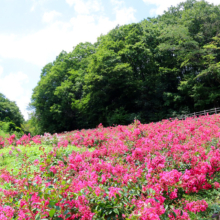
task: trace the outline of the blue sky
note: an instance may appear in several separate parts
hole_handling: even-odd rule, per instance
[[[148,17],[153,17],[163,13],[163,11],[172,5],[176,5],[182,0],[85,0],[1,0],[0,3],[0,67],[0,93],[2,93],[11,100],[16,102],[25,118],[28,118],[27,106],[31,98],[32,90],[37,84],[43,66],[53,61],[58,54],[63,50],[68,52],[79,43],[88,41],[93,43],[101,34],[105,34],[117,25],[122,25],[140,21]],[[209,3],[220,4],[220,0],[208,0]]]

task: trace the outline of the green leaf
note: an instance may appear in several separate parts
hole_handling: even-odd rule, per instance
[[[49,203],[49,207],[52,208],[55,206],[56,202],[55,200],[50,200]]]
[[[119,215],[119,210],[115,208],[114,211],[115,213]]]
[[[51,209],[49,213],[49,216],[52,217],[53,217],[56,211],[56,209]]]
[[[64,215],[66,215],[71,211],[68,210],[67,209],[64,213]]]
[[[172,213],[176,219],[176,217],[177,217],[175,212],[173,210]]]
[[[41,220],[40,215],[40,213],[39,213],[35,216],[35,220]]]
[[[120,198],[119,194],[116,194],[117,199],[119,200]]]
[[[153,199],[157,202],[159,202],[159,200],[155,198]]]
[[[56,211],[57,210],[61,210],[62,209],[58,206],[55,206]]]

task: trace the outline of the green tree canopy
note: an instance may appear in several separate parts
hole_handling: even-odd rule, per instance
[[[42,131],[57,132],[85,128],[92,128],[101,123],[107,126],[115,124],[129,124],[135,117],[144,122],[158,121],[164,118],[172,117],[182,113],[191,112],[220,106],[220,55],[219,51],[220,37],[220,6],[215,6],[204,1],[189,0],[171,8],[163,14],[155,18],[147,18],[140,23],[118,26],[105,35],[100,36],[95,44],[87,43],[80,43],[69,53],[61,52],[54,62],[48,64],[42,69],[40,81],[33,91],[31,106],[35,109],[35,119]]]
[[[11,101],[5,97],[1,92],[0,94],[0,121],[11,122],[13,122],[16,126],[20,127],[21,125],[24,121],[24,119],[18,107],[15,102]]]

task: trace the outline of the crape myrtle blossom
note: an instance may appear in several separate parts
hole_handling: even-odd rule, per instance
[[[15,137],[0,138],[0,147],[6,147],[11,144],[15,148],[11,148],[12,153],[19,150],[19,145],[23,144],[27,148],[32,145],[38,146],[42,153],[38,159],[31,161],[24,157],[23,163],[17,175],[2,168],[0,176],[0,219],[10,219],[14,217],[18,219],[49,219],[53,218],[70,220],[75,219],[82,219],[86,220],[101,219],[106,212],[105,218],[151,220],[162,219],[165,214],[170,219],[190,219],[189,212],[199,213],[207,211],[208,205],[207,201],[203,200],[187,201],[183,195],[195,194],[208,190],[215,190],[220,188],[218,176],[220,169],[220,146],[219,142],[220,134],[220,119],[219,115],[199,117],[195,119],[189,118],[183,121],[175,120],[171,121],[165,120],[159,123],[141,124],[138,120],[128,126],[119,126],[105,128],[101,125],[95,129],[76,131],[60,134],[30,137],[30,135],[25,135],[19,139]],[[46,154],[41,146],[45,141],[50,143],[53,147],[52,151]],[[68,155],[62,153],[70,145],[78,146],[80,152],[71,151]],[[10,188],[4,188],[4,184],[9,184]],[[35,170],[31,172],[30,166],[34,166]]]
[[[1,206],[0,206],[0,218],[1,220],[5,220],[12,219],[14,215],[14,211],[16,211],[14,209],[8,206],[3,207]]]
[[[187,203],[185,208],[183,209],[188,210],[195,213],[202,211],[205,211],[207,209],[208,205],[206,201],[204,200],[200,200],[202,201],[197,201],[189,202]]]
[[[170,220],[190,220],[190,218],[187,212],[181,210],[175,209],[173,209],[171,213],[168,215]]]

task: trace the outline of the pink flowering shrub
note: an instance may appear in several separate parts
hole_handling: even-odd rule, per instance
[[[175,120],[171,122],[167,120],[158,123],[144,124],[136,121],[131,125],[105,128],[101,125],[96,129],[78,131],[62,134],[35,136],[25,135],[18,140],[14,137],[4,140],[0,139],[0,146],[5,147],[11,144],[24,145],[28,148],[31,144],[38,145],[42,153],[40,157],[31,161],[24,155],[22,167],[16,175],[3,168],[0,173],[0,208],[0,219],[57,219],[82,219],[86,220],[95,219],[123,219],[160,220],[173,219],[188,220],[194,215],[209,218],[212,213],[212,206],[204,198],[215,192],[216,196],[220,187],[220,152],[219,148],[220,128],[220,115],[213,115],[194,119],[189,118],[184,121]],[[74,145],[81,149],[91,147],[94,151],[71,152],[67,155],[63,153],[69,145]],[[41,146],[44,142],[53,146],[52,152],[46,153]],[[30,166],[36,168],[31,171]]]
[[[202,211],[205,211],[207,209],[208,205],[206,201],[204,200],[200,200],[202,201],[195,201],[187,203],[184,209],[195,213]]]

